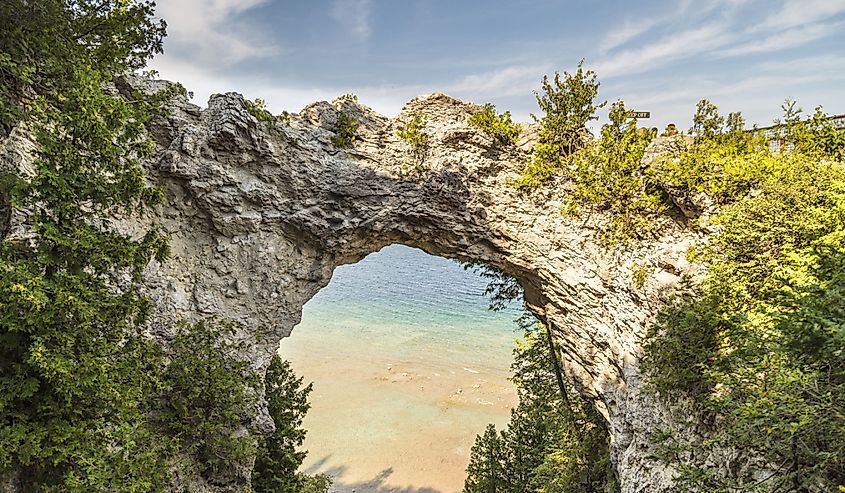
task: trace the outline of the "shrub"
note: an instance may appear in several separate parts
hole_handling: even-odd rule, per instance
[[[183,452],[191,456],[202,475],[210,479],[230,466],[231,462],[249,459],[256,451],[256,439],[247,426],[247,433],[243,435],[242,430],[254,411],[257,380],[249,368],[248,362],[238,359],[245,349],[245,343],[232,340],[235,333],[233,326],[209,321],[203,321],[195,324],[181,324],[168,352],[169,363],[165,369],[162,378],[163,386],[162,405],[158,415],[167,434],[177,440]]]
[[[505,112],[499,115],[496,114],[495,105],[487,103],[482,110],[472,115],[469,120],[470,124],[479,128],[492,137],[504,143],[513,143],[518,137],[520,133],[520,127],[512,122],[510,112]]]
[[[586,126],[590,121],[597,119],[594,113],[606,103],[595,103],[598,94],[599,84],[594,71],[583,69],[583,59],[574,74],[564,73],[563,79],[557,71],[551,81],[546,75],[542,82],[542,94],[535,93],[538,104],[543,114],[542,118],[533,117],[540,125],[539,139],[534,151],[533,160],[523,169],[523,176],[514,183],[518,187],[528,187],[540,185],[567,165],[569,156],[584,145]]]
[[[244,99],[244,105],[249,113],[258,120],[262,122],[273,123],[276,119],[266,108],[266,101],[260,98],[257,98],[253,101]]]
[[[261,438],[252,478],[252,488],[255,493],[268,493],[287,492],[298,493],[306,491],[321,492],[327,490],[331,483],[330,477],[322,476],[311,477],[297,472],[307,453],[298,449],[305,439],[306,431],[301,428],[304,417],[310,407],[307,398],[312,389],[312,385],[303,386],[301,377],[296,376],[287,361],[275,354],[267,371],[265,379],[265,391],[269,413],[275,423],[275,431],[269,436]]]
[[[790,152],[773,151],[756,135],[738,135],[738,117],[728,118],[722,128],[700,119],[700,136],[689,155],[682,155],[679,161],[695,164],[688,169],[673,168],[684,185],[715,194],[724,205],[710,221],[722,228],[697,255],[708,267],[707,277],[689,293],[681,296],[662,310],[648,335],[643,365],[656,392],[667,397],[690,396],[710,417],[719,419],[718,438],[752,456],[763,457],[775,473],[763,486],[747,478],[719,478],[674,456],[686,489],[724,492],[759,485],[766,491],[831,491],[845,480],[845,417],[835,396],[845,395],[845,333],[842,329],[845,273],[845,163],[834,161],[844,149],[836,145],[839,134],[816,123],[797,120],[793,106],[788,104],[786,130],[794,146]],[[718,121],[712,108],[701,105],[711,122]]]
[[[410,115],[410,119],[402,125],[397,132],[397,136],[407,145],[412,157],[414,168],[418,170],[422,165],[428,152],[429,136],[425,131],[426,123],[425,117],[419,112],[415,112]]]
[[[619,101],[612,105],[609,115],[610,121],[601,128],[601,138],[575,153],[566,172],[575,185],[566,200],[565,211],[571,214],[577,213],[584,207],[609,213],[609,222],[602,231],[601,238],[607,245],[633,238],[650,230],[654,216],[665,209],[660,192],[650,185],[641,172],[641,162],[646,149],[654,135],[646,129],[637,129],[635,119],[629,118],[623,102]]]
[[[337,118],[337,129],[336,134],[332,139],[332,143],[339,148],[347,148],[351,146],[356,139],[356,134],[358,123],[355,118],[343,112],[339,112]]]

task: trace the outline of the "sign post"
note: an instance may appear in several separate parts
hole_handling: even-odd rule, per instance
[[[650,118],[650,112],[640,111],[630,111],[628,112],[628,116],[629,118],[638,119],[646,119]]]

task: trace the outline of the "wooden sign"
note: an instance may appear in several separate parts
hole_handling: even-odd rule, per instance
[[[640,119],[646,119],[650,118],[650,112],[636,111],[630,111],[628,112],[628,116],[629,118]]]

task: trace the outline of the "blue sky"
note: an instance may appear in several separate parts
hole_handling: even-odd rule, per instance
[[[661,127],[671,121],[687,127],[697,99],[708,98],[725,111],[741,111],[750,122],[765,125],[778,116],[783,98],[792,97],[808,112],[821,103],[829,113],[845,113],[845,0],[588,1],[516,0],[159,0],[158,14],[169,23],[164,53],[151,63],[163,78],[182,81],[202,107],[213,92],[238,91],[250,98],[263,97],[274,112],[295,111],[316,100],[328,100],[350,91],[358,95],[362,103],[393,117],[413,96],[439,91],[479,103],[492,102],[501,110],[510,110],[518,120],[528,121],[537,108],[533,93],[544,74],[573,69],[581,58],[599,74],[601,100],[624,100],[631,109],[653,112],[647,124]]]

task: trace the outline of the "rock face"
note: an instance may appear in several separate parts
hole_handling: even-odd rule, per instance
[[[645,392],[639,368],[642,338],[658,307],[692,269],[685,259],[686,249],[699,239],[681,224],[667,218],[653,238],[615,249],[601,247],[596,232],[605,219],[598,214],[574,218],[560,213],[568,185],[562,181],[527,193],[510,186],[533,146],[533,129],[527,126],[518,145],[504,145],[468,124],[468,117],[481,108],[438,93],[411,100],[396,119],[388,119],[351,100],[315,103],[287,121],[259,122],[246,110],[240,94],[213,95],[204,111],[179,96],[171,102],[172,113],[149,124],[159,152],[147,165],[149,177],[167,188],[168,203],[141,220],[156,222],[171,235],[172,257],[165,265],[151,264],[147,274],[149,293],[157,302],[160,321],[214,316],[243,323],[245,337],[254,342],[249,357],[258,371],[265,369],[280,340],[289,335],[300,320],[302,306],[330,281],[333,270],[394,243],[418,247],[433,255],[485,262],[514,276],[524,288],[529,308],[550,325],[564,353],[565,372],[583,394],[594,400],[610,424],[613,458],[625,493],[671,491],[674,473],[650,458],[649,434],[657,427],[673,428],[666,409]],[[395,135],[397,130],[415,111],[425,115],[429,146],[421,167],[414,167],[409,147]],[[331,144],[339,110],[358,120],[357,141],[347,150],[338,149]],[[640,288],[632,272],[645,265],[652,272]],[[273,428],[265,410],[255,419],[265,430]]]

